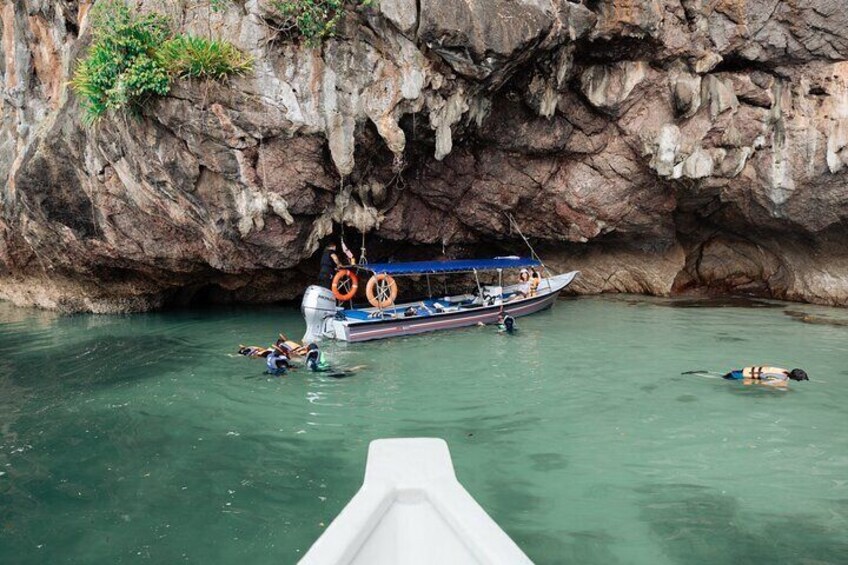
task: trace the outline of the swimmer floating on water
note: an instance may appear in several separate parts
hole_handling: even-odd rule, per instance
[[[306,354],[306,346],[295,341],[288,339],[284,333],[280,333],[278,339],[275,344],[278,347],[286,349],[291,356],[302,356]]]
[[[268,348],[264,348],[257,346],[251,346],[239,345],[238,354],[250,358],[257,358],[261,357],[265,358],[271,353],[272,349]]]
[[[802,381],[809,381],[809,377],[805,371],[801,369],[795,369],[789,370],[777,367],[761,366],[753,366],[751,367],[746,367],[740,370],[735,370],[723,375],[723,379],[734,380],[740,380],[746,385],[756,384],[768,386],[784,387],[788,387],[789,380]]]
[[[741,369],[731,371],[721,376],[722,379],[740,381],[746,385],[759,385],[783,388],[787,388],[790,380],[799,381],[809,381],[809,377],[805,371],[801,369],[795,369],[789,370],[777,367],[763,366],[751,366]],[[713,374],[708,371],[690,371],[682,374]]]
[[[267,358],[270,353],[276,348],[282,348],[290,358],[296,356],[303,356],[306,352],[306,347],[300,343],[288,339],[285,334],[280,333],[277,340],[271,347],[265,348],[258,346],[247,346],[240,344],[238,350],[238,354],[249,358]]]

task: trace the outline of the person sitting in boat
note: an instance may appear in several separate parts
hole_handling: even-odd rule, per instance
[[[257,346],[251,346],[239,345],[238,354],[251,358],[267,357],[271,353],[272,349],[268,348],[264,348]]]
[[[513,334],[517,329],[514,318],[510,315],[506,315],[501,311],[498,316],[498,331],[502,333],[506,333]]]
[[[531,269],[529,284],[530,296],[534,296],[537,294],[537,290],[541,282],[541,276],[539,272],[534,268]]]
[[[342,265],[341,261],[336,253],[337,247],[334,242],[330,242],[325,248],[321,258],[319,277],[319,284],[327,289],[331,288],[336,269]]]
[[[723,375],[723,379],[734,380],[739,380],[747,385],[756,384],[768,386],[787,387],[790,380],[799,381],[809,381],[809,377],[805,371],[801,369],[795,369],[789,370],[777,367],[763,366],[753,366],[744,368],[739,370],[735,370]]]
[[[290,367],[290,357],[285,349],[275,346],[266,358],[266,373],[277,376],[286,374]]]
[[[306,348],[306,365],[312,372],[321,373],[325,376],[336,378],[341,378],[354,375],[360,367],[356,367],[349,369],[335,370],[326,359],[323,352],[319,349],[318,345],[314,343],[310,343]]]
[[[508,299],[511,300],[515,300],[525,298],[531,296],[530,272],[526,269],[522,269],[519,273],[519,282],[513,296]]]

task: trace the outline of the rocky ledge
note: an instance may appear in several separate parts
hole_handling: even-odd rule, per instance
[[[0,299],[68,311],[130,311],[195,300],[261,302],[294,298],[317,271],[315,256],[320,244],[343,227],[348,243],[358,248],[365,232],[370,258],[434,257],[522,251],[505,215],[510,212],[554,268],[583,270],[575,293],[631,292],[661,295],[697,291],[747,294],[848,306],[848,15],[841,0],[584,0],[384,0],[347,12],[337,35],[316,48],[281,36],[267,0],[228,1],[220,12],[207,2],[140,1],[139,8],[169,12],[186,32],[225,38],[255,56],[256,72],[225,85],[185,81],[135,119],[117,114],[87,129],[67,81],[89,38],[86,0],[4,0],[0,12],[3,56],[0,137]]]

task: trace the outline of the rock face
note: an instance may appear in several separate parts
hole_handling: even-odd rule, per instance
[[[223,37],[256,56],[256,73],[226,84],[182,82],[137,118],[115,115],[88,129],[81,125],[78,103],[65,85],[89,37],[86,0],[3,0],[1,12],[2,94],[0,101],[0,299],[70,311],[140,310],[193,299],[258,301],[294,298],[315,275],[318,246],[343,226],[348,244],[358,248],[364,231],[372,259],[522,251],[504,213],[511,213],[554,268],[583,270],[575,292],[617,291],[668,294],[701,288],[848,306],[848,14],[841,0],[585,0],[387,0],[347,13],[336,36],[317,49],[279,36],[269,1],[246,0],[212,12],[208,2],[139,1],[139,7],[169,12],[188,33]]]

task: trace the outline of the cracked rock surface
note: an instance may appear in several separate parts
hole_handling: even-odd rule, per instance
[[[268,0],[234,2],[218,13],[201,1],[139,0],[138,7],[168,12],[187,33],[225,38],[256,57],[255,73],[223,84],[182,81],[138,118],[114,115],[89,128],[81,126],[79,105],[66,84],[89,39],[89,0],[3,0],[0,4],[0,178],[0,299],[68,311],[132,311],[192,300],[265,302],[296,297],[317,273],[316,250],[343,223],[348,244],[357,249],[364,231],[372,260],[522,253],[523,247],[504,214],[511,213],[553,268],[584,271],[572,291],[668,294],[706,289],[848,306],[848,14],[841,0],[586,0],[382,0],[371,7],[345,13],[337,35],[316,48],[279,36]]]

